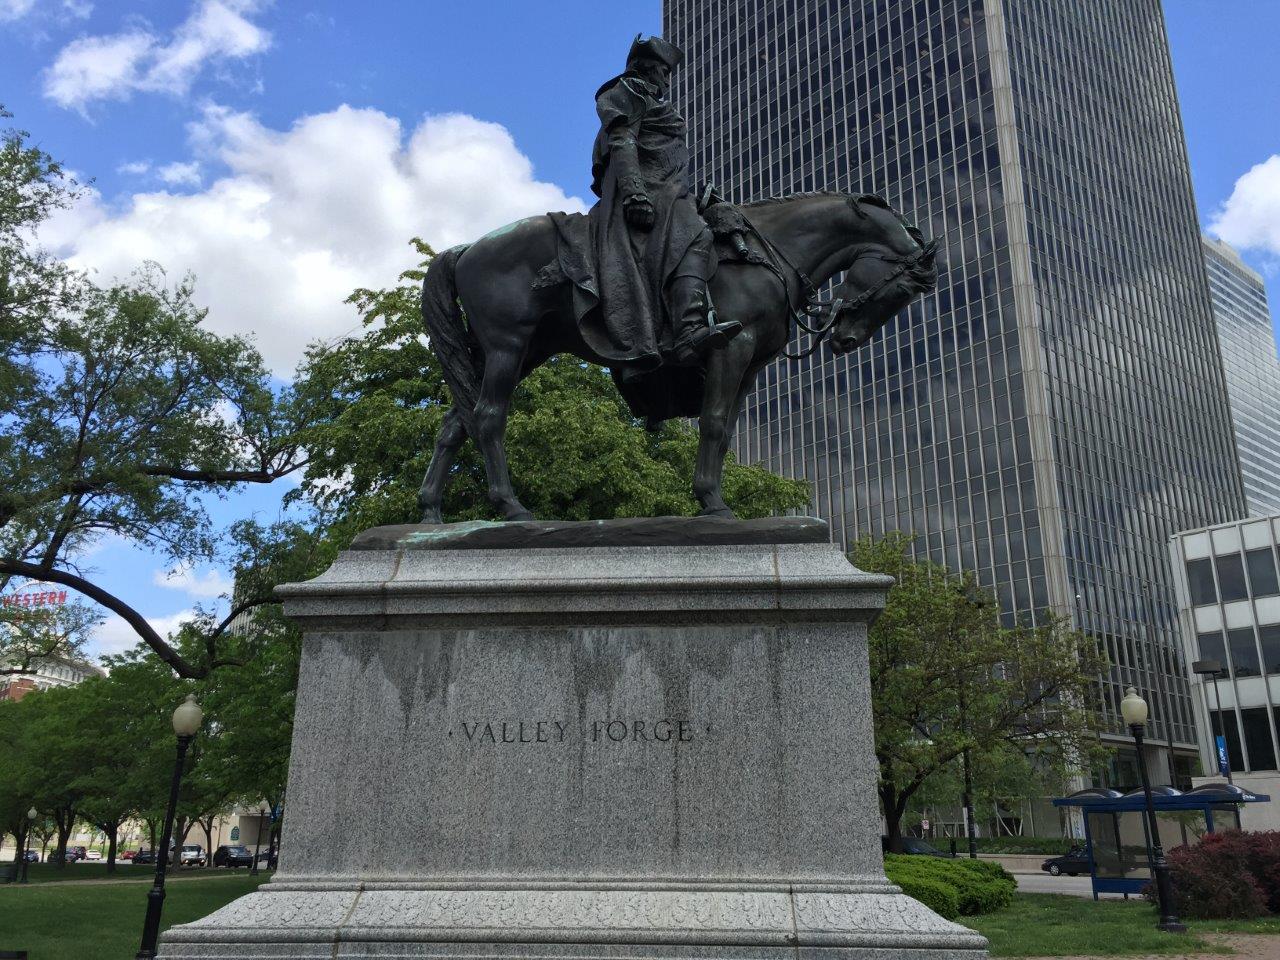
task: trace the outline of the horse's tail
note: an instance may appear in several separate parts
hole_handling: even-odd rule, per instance
[[[434,350],[440,360],[445,380],[452,392],[455,405],[468,427],[477,402],[483,366],[476,353],[459,305],[455,274],[457,260],[468,248],[461,244],[434,257],[428,268],[423,282],[422,315]]]

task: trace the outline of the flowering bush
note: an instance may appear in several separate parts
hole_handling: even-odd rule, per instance
[[[1193,918],[1252,918],[1280,912],[1280,832],[1227,832],[1206,834],[1198,845],[1178,847],[1169,853],[1168,858],[1177,911],[1182,916]],[[1149,887],[1146,893],[1149,899],[1154,899],[1154,892]]]

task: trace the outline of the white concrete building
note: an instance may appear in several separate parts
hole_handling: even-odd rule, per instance
[[[1222,737],[1233,780],[1245,789],[1273,796],[1278,800],[1245,808],[1241,813],[1245,827],[1253,829],[1280,829],[1280,671],[1280,515],[1239,521],[1181,533],[1171,538],[1170,546],[1186,662],[1217,660],[1223,669],[1216,677],[1191,673],[1203,775],[1195,783],[1220,780],[1217,738]]]

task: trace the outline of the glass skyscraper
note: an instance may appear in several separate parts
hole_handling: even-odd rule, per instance
[[[1218,331],[1247,506],[1251,516],[1280,516],[1280,362],[1263,279],[1226,243],[1207,236],[1203,239],[1211,300]]]
[[[920,550],[950,566],[973,569],[1012,617],[1055,610],[1098,639],[1114,666],[1099,686],[1106,719],[1118,733],[1123,684],[1139,685],[1152,703],[1153,737],[1192,749],[1195,736],[1169,571],[1166,541],[1175,532],[1240,517],[1244,504],[1162,13],[1156,0],[664,0],[664,34],[686,52],[672,94],[689,123],[696,175],[741,201],[818,188],[880,193],[940,243],[940,286],[853,356],[779,361],[764,371],[738,425],[737,456],[813,483],[816,508],[844,542],[897,529],[915,532]]]

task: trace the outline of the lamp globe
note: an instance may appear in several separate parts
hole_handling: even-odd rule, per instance
[[[1146,701],[1138,695],[1135,687],[1131,686],[1127,690],[1126,695],[1121,703],[1121,710],[1124,721],[1129,727],[1140,727],[1145,725],[1148,717],[1148,706]]]
[[[203,713],[193,694],[188,694],[185,699],[175,710],[172,719],[174,732],[180,737],[193,737],[199,728],[203,718]]]

